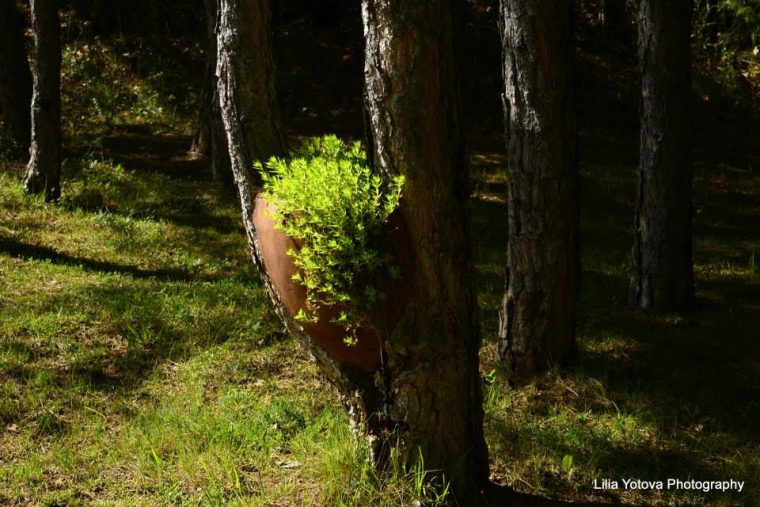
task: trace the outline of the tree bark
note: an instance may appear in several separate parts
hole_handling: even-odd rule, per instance
[[[483,418],[478,356],[480,336],[467,213],[468,179],[463,151],[457,58],[458,20],[453,1],[409,2],[402,0],[364,0],[362,4],[366,43],[365,66],[365,101],[369,131],[369,154],[372,165],[387,176],[402,174],[406,179],[400,211],[411,240],[414,269],[411,293],[404,315],[384,344],[384,365],[380,373],[382,380],[377,386],[385,403],[367,416],[368,430],[381,440],[388,437],[374,423],[380,421],[390,428],[397,428],[392,440],[407,463],[414,462],[421,451],[426,468],[449,481],[458,504],[477,504],[488,473],[487,451],[482,431]]]
[[[61,54],[59,17],[56,0],[31,0],[31,7],[35,51],[34,82],[31,115],[31,138],[30,157],[24,179],[26,191],[33,194],[44,193],[47,201],[57,200],[60,196],[61,144],[60,111],[60,78]]]
[[[19,148],[25,150],[29,148],[31,131],[30,110],[32,91],[32,78],[24,44],[21,18],[17,12],[15,0],[0,0],[0,114],[10,135]]]
[[[665,2],[657,0],[642,0],[639,10],[641,98],[639,186],[635,218],[635,238],[632,256],[634,271],[630,287],[630,303],[643,308],[682,311],[690,309],[694,300],[691,220],[692,170],[690,156],[690,44],[692,0],[676,0]]]
[[[500,27],[502,32],[505,91],[503,99],[508,158],[508,240],[505,288],[500,315],[499,336],[502,357],[514,380],[525,378],[552,365],[566,363],[574,347],[575,310],[578,281],[578,183],[575,128],[572,107],[572,72],[573,50],[571,32],[573,4],[565,1],[501,0]]]
[[[325,376],[336,386],[356,428],[362,428],[369,415],[377,412],[383,401],[375,384],[374,372],[369,373],[350,365],[340,363],[331,357],[316,344],[287,310],[276,288],[266,273],[262,251],[253,221],[253,216],[258,178],[253,172],[252,161],[285,155],[286,149],[281,129],[274,90],[274,76],[269,38],[269,5],[267,0],[220,0],[217,71],[220,107],[226,135],[231,165],[242,208],[242,216],[252,257],[276,312],[288,330],[312,356]]]
[[[217,60],[217,36],[216,32],[219,10],[217,0],[203,0],[206,13],[207,31],[206,63],[203,87],[201,93],[198,126],[190,152],[197,157],[206,159],[210,162],[214,181],[220,186],[227,188],[234,188],[234,181],[230,164],[225,131],[220,108],[216,74]]]
[[[270,10],[268,0],[219,0],[219,18],[217,30],[217,84],[220,108],[226,132],[229,154],[237,185],[253,183],[257,178],[252,169],[252,164],[255,160],[284,155],[287,150],[283,133],[275,86],[275,73],[270,43]]]
[[[219,94],[233,168],[243,210],[243,218],[253,256],[276,311],[289,330],[313,356],[325,376],[336,386],[356,428],[367,431],[377,466],[384,467],[394,446],[406,464],[416,463],[420,452],[431,475],[449,481],[460,504],[475,504],[488,476],[487,451],[482,432],[482,403],[478,370],[479,329],[465,205],[468,195],[459,121],[458,75],[454,59],[453,29],[456,21],[448,1],[422,6],[400,1],[364,3],[365,31],[367,35],[366,98],[372,149],[370,153],[376,167],[386,174],[404,174],[407,179],[401,212],[415,253],[415,282],[404,316],[387,339],[380,370],[367,372],[328,356],[308,335],[283,305],[280,296],[263,268],[261,249],[252,220],[256,182],[250,166],[253,160],[284,152],[273,108],[274,100],[269,43],[266,39],[268,14],[266,1],[235,2],[222,0],[218,55]],[[246,51],[253,52],[246,64]]]

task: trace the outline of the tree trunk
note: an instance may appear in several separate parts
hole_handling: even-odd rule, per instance
[[[382,429],[372,425],[382,420],[386,427],[397,428],[394,440],[407,463],[414,462],[421,450],[426,468],[449,481],[459,504],[476,504],[488,475],[487,451],[482,430],[483,416],[478,361],[480,337],[467,213],[468,181],[462,142],[458,68],[455,49],[459,34],[453,1],[409,2],[402,0],[364,0],[362,5],[366,43],[365,66],[365,99],[369,131],[369,156],[374,167],[388,176],[402,174],[406,177],[400,212],[409,234],[414,260],[414,276],[410,298],[403,317],[385,342],[381,390],[384,403],[368,415],[369,430],[382,440]]]
[[[639,18],[640,43],[639,52],[642,91],[641,107],[639,184],[635,221],[635,238],[633,252],[634,274],[631,281],[630,298],[631,304],[645,308],[682,311],[692,308],[694,296],[692,257],[691,204],[692,172],[690,157],[690,24],[692,8],[692,0],[641,0]]]
[[[30,119],[30,109],[32,93],[32,79],[24,45],[21,16],[17,12],[15,0],[0,0],[0,116],[13,139],[20,149],[29,150],[31,126]]]
[[[191,149],[191,153],[200,158],[210,160],[214,182],[223,187],[234,188],[234,181],[230,164],[225,131],[220,108],[216,74],[217,60],[217,39],[216,29],[219,11],[217,0],[204,0],[206,14],[207,30],[206,64],[203,87],[201,92],[198,125]]]
[[[220,108],[226,134],[231,165],[241,202],[243,220],[252,256],[275,310],[289,331],[311,355],[327,378],[337,387],[343,402],[357,428],[363,427],[368,414],[376,413],[383,401],[375,384],[374,372],[366,372],[356,367],[338,362],[321,349],[287,310],[265,269],[262,252],[253,222],[256,188],[259,183],[252,166],[253,161],[285,154],[286,148],[281,130],[274,91],[274,76],[269,38],[269,5],[267,0],[220,0],[217,73]]]
[[[404,174],[407,179],[401,213],[416,253],[414,288],[404,315],[386,343],[381,370],[368,372],[329,357],[305,332],[283,305],[280,296],[264,271],[261,250],[252,220],[255,185],[251,161],[284,152],[273,109],[274,101],[269,43],[266,39],[268,14],[266,1],[257,0],[240,3],[221,0],[218,67],[220,102],[251,251],[276,310],[290,331],[314,357],[326,377],[336,385],[356,427],[367,430],[378,467],[387,463],[391,445],[396,446],[406,463],[416,463],[420,451],[430,475],[449,480],[461,504],[474,503],[487,478],[487,452],[482,431],[482,405],[478,368],[479,330],[465,211],[467,178],[463,162],[459,120],[458,85],[452,38],[454,18],[447,1],[432,7],[396,1],[379,5],[366,0],[364,7],[367,38],[367,105],[375,166],[387,174]],[[380,33],[393,33],[380,46]]]
[[[575,310],[578,281],[578,181],[571,78],[572,74],[573,48],[571,37],[572,2],[520,0],[501,0],[500,22],[503,39],[503,58],[505,89],[503,98],[508,157],[508,239],[505,290],[500,313],[499,336],[502,356],[514,380],[525,378],[554,364],[562,364],[568,360],[574,347]]]
[[[46,201],[57,200],[60,196],[61,144],[60,113],[60,78],[61,56],[59,15],[56,0],[31,0],[31,6],[35,51],[34,82],[31,112],[31,138],[30,157],[24,179],[24,185],[27,192],[35,194],[44,192]]]
[[[275,73],[270,44],[270,12],[268,0],[219,0],[219,18],[217,32],[217,84],[221,113],[225,128],[230,159],[238,187],[254,183],[257,177],[252,170],[252,163],[257,160],[285,154],[287,150],[282,128],[275,86]]]

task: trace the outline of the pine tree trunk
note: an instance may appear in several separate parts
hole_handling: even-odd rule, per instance
[[[270,43],[270,12],[268,0],[219,0],[219,25],[217,29],[217,84],[221,112],[225,128],[229,153],[237,184],[253,182],[256,178],[252,171],[252,163],[256,160],[287,153],[275,88],[275,74]],[[248,175],[250,181],[240,181],[243,174]]]
[[[462,18],[454,13],[454,1],[410,2],[403,0],[364,0],[362,5],[366,40],[365,69],[365,99],[369,131],[369,156],[374,167],[387,175],[403,174],[406,179],[400,211],[410,237],[415,267],[413,285],[405,313],[384,345],[384,358],[381,412],[368,415],[369,429],[382,439],[380,428],[372,428],[373,421],[383,421],[387,427],[398,429],[393,437],[406,461],[413,463],[421,450],[426,468],[449,481],[459,504],[476,504],[489,472],[482,427],[483,417],[478,361],[480,337],[467,213],[468,181],[462,142],[458,67],[456,58],[457,22]]]
[[[500,18],[502,34],[505,93],[503,98],[508,157],[508,239],[505,290],[500,313],[499,336],[503,358],[515,381],[527,377],[554,364],[562,364],[568,360],[574,347],[575,306],[578,281],[578,181],[571,78],[572,74],[573,48],[571,37],[573,2],[557,1],[502,0]]]
[[[217,62],[217,38],[216,29],[219,11],[217,0],[204,0],[204,6],[206,11],[207,33],[206,65],[203,85],[201,93],[198,126],[191,149],[191,153],[200,158],[210,160],[214,182],[223,187],[234,188],[234,182],[227,149],[226,134],[220,111],[216,72]]]
[[[217,31],[217,87],[219,99],[219,107],[225,131],[227,151],[242,207],[242,215],[253,257],[271,294],[271,286],[268,282],[259,253],[253,220],[256,185],[261,181],[253,169],[253,161],[265,160],[272,156],[283,156],[287,151],[281,125],[279,109],[276,96],[274,68],[270,44],[270,13],[268,0],[218,0],[219,12]]]
[[[691,206],[692,171],[690,157],[690,24],[692,8],[692,0],[675,0],[664,2],[657,0],[641,0],[639,18],[640,43],[639,52],[642,92],[641,107],[639,184],[635,221],[635,239],[632,257],[634,269],[630,293],[631,304],[645,308],[682,311],[692,307],[694,297],[692,255]]]
[[[31,0],[31,8],[35,47],[34,82],[31,115],[31,138],[30,157],[24,179],[24,185],[27,192],[35,194],[44,192],[46,201],[57,200],[60,196],[61,144],[60,113],[60,78],[61,54],[59,17],[56,0]]]
[[[32,79],[24,45],[21,16],[17,12],[15,0],[0,0],[0,116],[13,139],[20,149],[25,150],[29,149],[31,130],[30,111],[32,92]]]
[[[252,168],[253,161],[284,155],[286,150],[281,130],[274,91],[274,77],[269,39],[269,9],[267,0],[221,0],[218,33],[218,62],[217,71],[220,106],[226,134],[232,170],[241,201],[243,221],[253,259],[277,314],[290,332],[312,356],[322,372],[336,387],[356,429],[364,428],[370,414],[378,413],[384,403],[375,385],[375,374],[337,361],[320,348],[293,317],[283,303],[277,289],[268,276],[264,264],[262,251],[253,221],[253,216],[258,179]],[[373,427],[377,427],[379,422],[373,421]],[[268,133],[257,135],[268,128]]]

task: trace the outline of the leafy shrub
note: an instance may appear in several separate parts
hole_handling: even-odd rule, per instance
[[[345,343],[356,344],[356,329],[366,321],[375,304],[386,296],[371,282],[381,275],[399,276],[398,268],[380,247],[390,216],[398,206],[404,180],[402,175],[386,181],[368,167],[365,155],[359,143],[346,144],[333,135],[306,140],[292,158],[271,158],[265,165],[259,162],[255,164],[264,181],[264,197],[274,208],[271,216],[277,227],[291,237],[298,246],[288,252],[298,270],[293,278],[306,288],[306,305],[295,317],[302,322],[316,322],[321,307],[338,307],[338,315],[333,321],[346,329]]]

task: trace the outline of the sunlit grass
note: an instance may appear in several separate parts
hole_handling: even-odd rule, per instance
[[[249,259],[236,203],[226,195],[217,193],[206,182],[176,181],[160,173],[138,173],[120,164],[90,157],[70,162],[65,175],[67,193],[60,204],[49,205],[22,192],[17,174],[0,172],[0,503],[153,505],[157,504],[270,505],[285,501],[308,505],[406,505],[421,497],[435,498],[437,492],[414,484],[425,472],[400,469],[380,478],[369,465],[366,443],[354,436],[333,390],[321,380],[314,367],[281,330]]]

